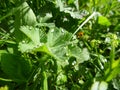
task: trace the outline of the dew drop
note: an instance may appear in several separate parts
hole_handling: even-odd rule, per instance
[[[54,29],[52,29],[51,32],[54,32]]]

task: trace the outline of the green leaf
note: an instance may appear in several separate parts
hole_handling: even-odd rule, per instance
[[[48,33],[47,38],[47,42],[48,43],[44,44],[44,48],[43,46],[39,46],[41,47],[35,49],[35,51],[45,52],[46,53],[58,60],[62,66],[63,65],[67,64],[67,60],[71,57],[75,57],[77,59],[78,63],[81,63],[88,60],[89,58],[89,54],[87,49],[85,47],[82,51],[77,45],[76,42],[70,41],[71,36],[72,34],[68,32],[63,29],[53,28],[55,29],[51,29]]]
[[[56,0],[56,6],[60,8],[60,11],[63,11],[64,9],[64,5],[62,0]]]
[[[118,75],[116,75],[118,76],[111,81],[113,81],[112,85],[113,83],[113,87],[117,90],[120,90],[120,81],[119,77],[120,79],[120,74]]]
[[[74,2],[74,0],[68,0],[68,4],[73,4]]]
[[[115,26],[114,30],[119,31],[120,27],[120,24],[119,24],[115,25]]]
[[[40,25],[42,23],[50,24],[49,23],[45,23],[52,18],[52,14],[50,13],[46,13],[46,15],[45,16],[41,15],[39,16],[40,20],[39,18]],[[49,26],[48,24],[47,26]],[[54,23],[53,24],[54,26]]]
[[[110,81],[116,77],[120,72],[120,67],[117,67],[112,70],[108,72],[110,73],[107,75],[106,74],[106,78],[107,76],[106,81]]]
[[[25,82],[29,77],[31,69],[31,64],[29,60],[25,60],[25,59],[20,57],[16,55],[11,54],[3,53],[1,57],[1,65],[2,69],[9,77],[10,78],[17,82]]]
[[[77,84],[73,84],[71,90],[81,90],[81,89],[80,85]]]
[[[40,33],[38,29],[35,29],[31,27],[31,29],[30,31],[29,29],[30,27],[26,26],[22,26],[21,29],[22,32],[26,34],[25,35],[32,41],[24,42],[20,42],[19,44],[19,48],[21,52],[26,52],[37,51],[46,53],[53,57],[59,61],[63,63],[60,64],[64,64],[68,62],[64,62],[62,61],[66,61],[72,56],[76,58],[78,63],[81,63],[88,60],[89,58],[89,54],[87,49],[85,47],[82,51],[77,45],[76,42],[70,41],[71,36],[72,34],[68,32],[61,28],[56,28],[50,29],[47,35],[47,41],[46,43],[42,43],[40,42],[42,34],[43,33]]]
[[[23,2],[19,7],[16,12],[15,15],[15,31],[14,31],[16,40],[17,42],[22,41],[20,40],[24,38],[24,37],[20,30],[20,26],[24,25],[33,26],[36,24],[36,17],[33,11],[30,7],[27,2]]]
[[[70,45],[72,46],[69,46],[69,52],[70,50],[69,55],[75,57],[77,59],[77,63],[84,63],[82,62],[86,61],[90,59],[88,50],[86,49],[88,48],[83,48],[83,50],[82,50],[78,47],[74,45],[75,46]]]
[[[42,46],[42,43],[46,42],[46,38],[45,33],[41,30],[35,27],[29,26],[21,26],[20,30],[25,34],[24,40],[23,38],[21,42],[19,42],[19,46],[18,47],[21,52],[29,52],[38,47]]]
[[[36,46],[37,45],[32,42],[24,43],[25,42],[20,42],[18,48],[20,49],[17,49],[23,53],[26,52],[31,52]]]
[[[71,9],[71,10],[70,10],[66,8],[65,8],[64,12],[68,14],[70,14],[71,17],[75,19],[82,19],[84,15],[85,16],[87,15],[87,13],[84,14],[84,13],[77,11],[72,11],[72,8]]]
[[[51,53],[51,55],[54,55],[52,56],[59,60],[67,60],[68,58],[66,54],[67,54],[67,47],[70,42],[69,42],[71,35],[71,34],[66,31],[62,29],[60,29],[54,28],[56,29],[51,29],[48,34],[47,37],[47,41],[46,46],[47,44],[48,49]]]
[[[40,38],[39,29],[37,28],[35,28],[31,26],[21,26],[20,30],[31,40],[32,40],[32,42],[36,44],[36,45],[40,43]]]
[[[119,67],[120,61],[120,59],[116,60],[113,60],[112,65],[112,69],[117,68],[115,67]]]
[[[115,59],[112,63],[112,65],[111,69],[109,68],[105,71],[106,77],[106,81],[109,81],[115,78],[120,72],[120,59],[116,60]]]
[[[55,24],[53,23],[42,23],[44,22],[36,24],[36,26],[43,27],[41,26],[45,27],[54,28],[55,26]]]
[[[16,21],[15,19],[16,22],[14,23],[19,24],[19,26],[23,25],[27,25],[31,26],[35,25],[36,21],[36,17],[33,11],[30,7],[27,2],[23,2],[19,8],[19,9],[16,13],[15,15],[16,19],[15,17]],[[18,19],[18,17],[19,17],[19,18]],[[17,22],[18,21],[20,22]]]
[[[111,23],[107,18],[103,16],[99,16],[98,19],[98,24],[106,26],[110,26],[111,24]]]
[[[56,81],[57,85],[65,84],[67,81],[67,76],[62,72],[61,71],[57,77],[57,80]]]

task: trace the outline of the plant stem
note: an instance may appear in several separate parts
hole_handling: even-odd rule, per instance
[[[95,12],[93,12],[81,25],[76,29],[72,36],[73,37],[79,30],[80,29],[92,18],[99,13]],[[71,39],[72,39],[72,38],[71,37]]]

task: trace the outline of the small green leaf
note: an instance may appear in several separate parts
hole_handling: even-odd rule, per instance
[[[109,71],[108,75],[106,75],[107,79],[106,77],[106,81],[110,81],[116,77],[120,72],[120,67],[117,67],[113,69],[114,70]]]
[[[111,81],[113,81],[112,85],[113,83],[113,87],[117,90],[120,90],[120,81],[119,77],[120,79],[120,74],[118,75],[116,75],[118,76]]]
[[[61,74],[60,72],[58,76],[57,77],[57,82],[56,80],[57,85],[60,85],[65,83],[66,81],[67,83],[67,76],[61,72]]]
[[[82,62],[86,61],[90,59],[88,50],[86,49],[88,48],[81,49],[78,47],[74,45],[75,46],[70,45],[72,46],[69,46],[69,55],[75,57],[77,59],[77,63],[84,63]]]
[[[98,24],[106,26],[110,26],[111,24],[111,23],[107,18],[103,16],[99,16],[98,19]]]
[[[116,60],[113,60],[111,69],[109,68],[105,71],[106,81],[109,81],[115,78],[120,72],[120,59]]]
[[[112,69],[117,68],[115,67],[119,67],[120,61],[120,59],[116,60],[114,60],[112,64]]]

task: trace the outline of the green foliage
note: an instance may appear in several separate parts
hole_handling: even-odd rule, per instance
[[[112,25],[111,24],[107,18],[102,16],[99,16],[98,19],[98,24],[108,26]]]
[[[120,35],[119,31],[120,27],[120,16],[120,4],[119,0],[58,0],[1,0],[0,5],[0,67],[0,90],[62,90],[119,90],[120,88],[120,52]]]
[[[120,80],[119,79],[120,75],[118,74],[116,78],[113,79],[113,85],[115,89],[119,90],[120,88]]]
[[[0,87],[0,90],[8,90],[8,87],[6,86],[2,87]]]
[[[1,56],[1,67],[4,72],[12,79],[17,82],[26,82],[27,79],[30,75],[31,69],[31,65],[30,61],[26,60],[23,59],[25,58],[22,58],[16,55],[16,56],[11,54],[3,53]]]

